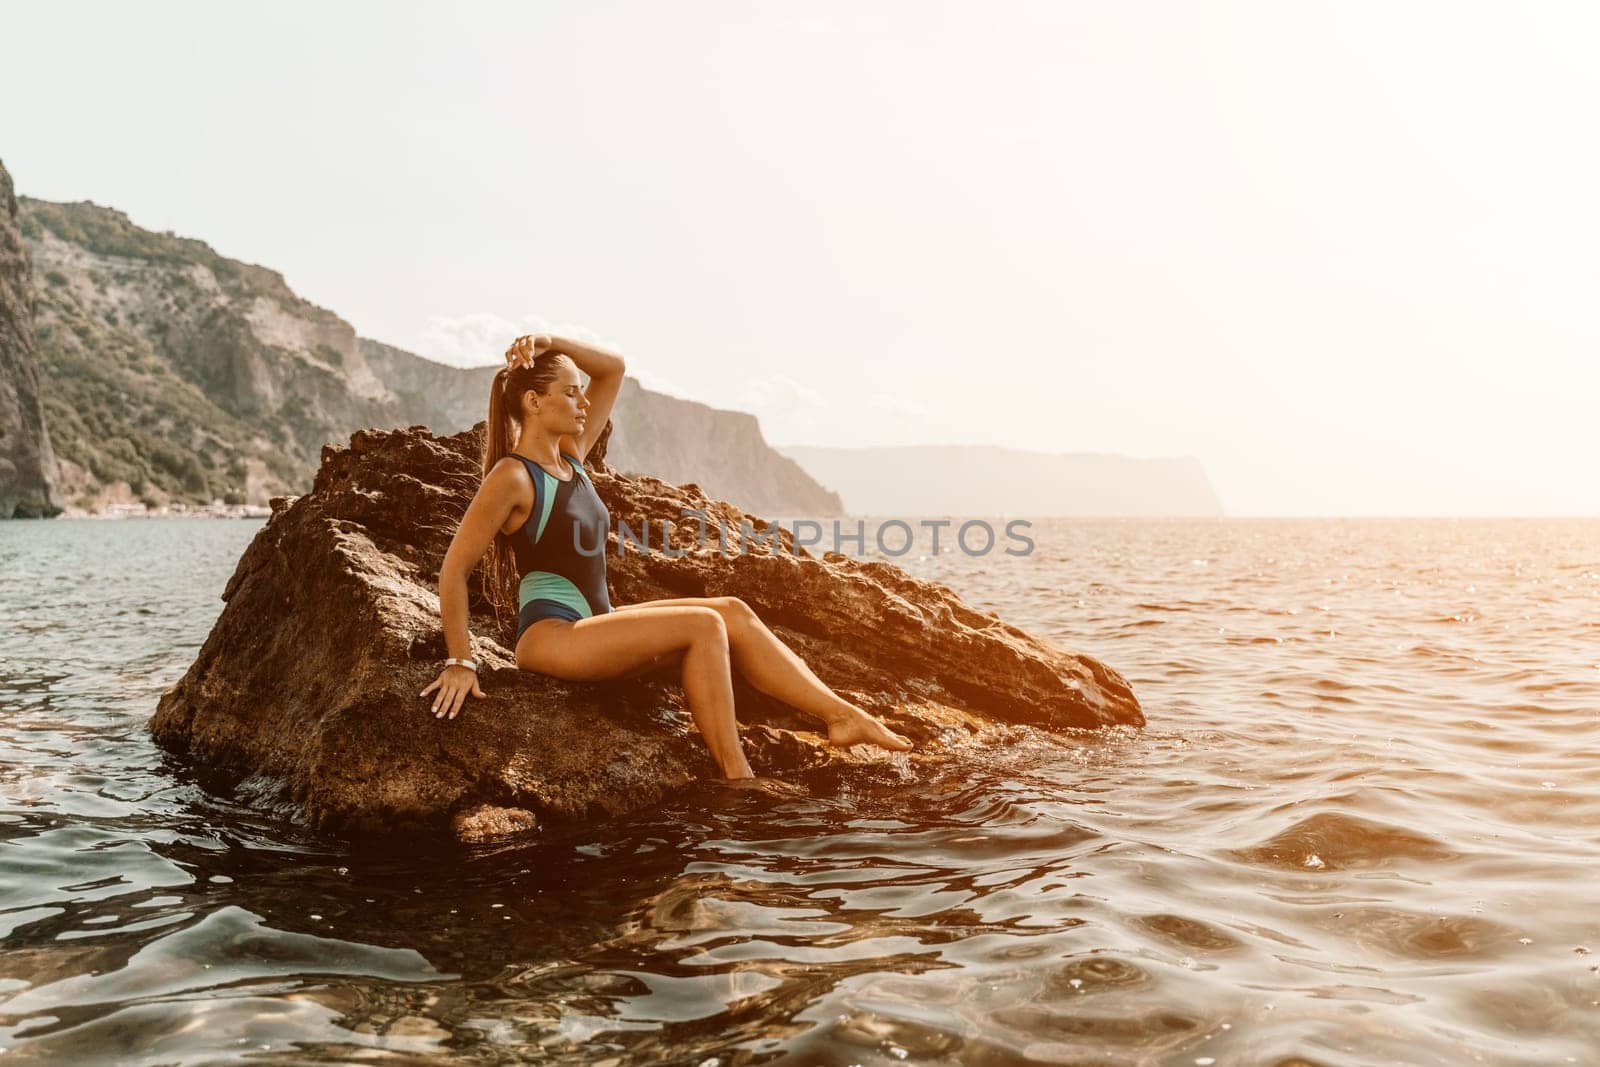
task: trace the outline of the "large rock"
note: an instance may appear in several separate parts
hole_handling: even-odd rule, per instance
[[[57,463],[45,424],[34,338],[35,293],[27,253],[17,224],[18,206],[9,173],[0,164],[0,518],[53,516],[61,511]]]
[[[649,676],[600,684],[571,684],[520,670],[472,581],[471,624],[486,700],[471,700],[457,721],[434,720],[418,692],[436,676],[444,651],[435,589],[439,564],[479,481],[480,427],[442,439],[422,430],[356,433],[347,448],[327,448],[311,494],[280,502],[241,560],[223,595],[226,606],[190,671],[163,697],[150,726],[160,745],[191,760],[215,784],[241,784],[252,799],[276,801],[319,828],[360,834],[423,833],[472,837],[547,821],[591,818],[634,810],[715,769],[689,718],[671,663]],[[618,556],[615,532],[608,553],[611,597],[619,605],[670,596],[740,596],[832,686],[918,742],[912,760],[937,759],[958,748],[1002,740],[1023,724],[1055,730],[1143,723],[1138,703],[1122,676],[1090,658],[1059,649],[964,603],[943,586],[914,579],[890,564],[794,554],[787,531],[770,550],[766,523],[688,487],[608,473],[595,455],[594,480],[616,523],[652,527],[652,551]],[[736,690],[743,737],[756,773],[768,775],[842,761],[889,758],[876,750],[831,750],[817,723],[741,685]],[[694,507],[728,531],[726,556],[712,537],[696,548],[698,522],[682,517]],[[661,551],[659,532],[672,521],[674,557]]]

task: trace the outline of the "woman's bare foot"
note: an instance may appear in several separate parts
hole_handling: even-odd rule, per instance
[[[863,711],[853,708],[829,722],[829,744],[836,747],[847,747],[857,744],[870,744],[892,751],[908,751],[914,747],[911,741],[885,727],[880,721]]]
[[[756,776],[748,778],[720,778],[711,780],[717,785],[738,790],[756,790],[778,797],[803,797],[809,795],[803,786],[776,778]]]

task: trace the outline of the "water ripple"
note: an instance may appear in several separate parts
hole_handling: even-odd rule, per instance
[[[150,1063],[281,1061],[748,1063],[1442,1064],[1590,1063],[1600,1042],[1600,891],[1593,878],[1600,838],[1600,654],[1600,523],[1581,520],[1078,520],[1036,524],[1037,554],[1002,560],[944,556],[901,562],[1010,620],[1107,660],[1136,684],[1151,724],[1147,729],[1054,737],[1019,729],[1008,745],[919,774],[819,771],[789,800],[693,789],[630,819],[442,857],[346,847],[201,789],[150,745],[143,725],[161,690],[181,675],[220,608],[216,597],[254,522],[5,523],[0,549],[0,1049],[19,1062]]]

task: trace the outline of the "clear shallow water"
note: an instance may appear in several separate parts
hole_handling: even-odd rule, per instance
[[[807,778],[807,799],[700,790],[634,818],[510,847],[436,856],[355,851],[204,793],[150,744],[144,725],[162,689],[182,674],[221,607],[217,595],[258,522],[174,521],[0,523],[0,1047],[8,1063],[441,1062],[1116,1064],[1594,1064],[1600,1052],[1600,520],[1110,520],[1037,523],[1034,556],[902,560],[1012,621],[1107,660],[1135,684],[1151,725],[1062,746],[1019,736],[978,763]]]

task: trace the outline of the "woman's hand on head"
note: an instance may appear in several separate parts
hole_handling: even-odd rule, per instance
[[[506,351],[508,365],[515,366],[531,364],[536,357],[554,346],[554,339],[549,335],[540,333],[520,336],[513,341]]]
[[[479,698],[486,697],[479,684],[477,674],[467,667],[452,665],[444,668],[434,682],[430,683],[419,695],[425,696],[429,693],[438,690],[430,707],[436,718],[454,719],[464,705],[468,695]]]

